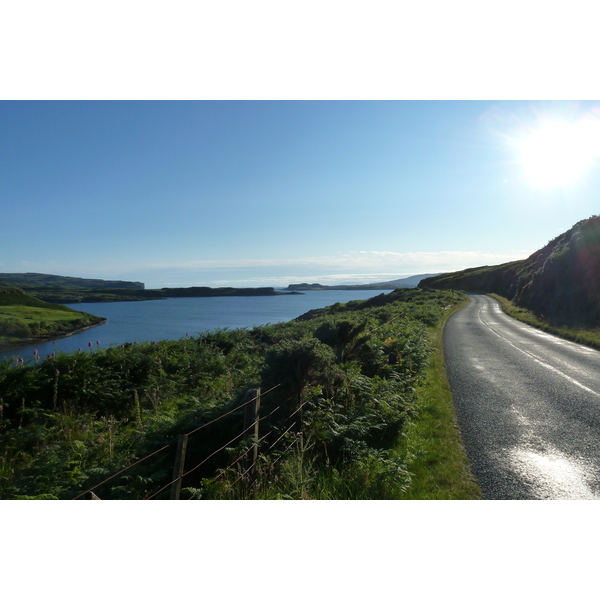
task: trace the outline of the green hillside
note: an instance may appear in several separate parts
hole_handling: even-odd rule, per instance
[[[415,288],[421,280],[427,277],[432,277],[440,274],[423,274],[421,275],[415,275],[404,278],[383,282],[379,282],[367,284],[353,284],[325,285],[318,283],[311,283],[291,284],[285,289],[288,291],[309,291],[332,290],[391,290],[401,288]]]
[[[83,278],[34,273],[0,273],[0,286],[13,286],[21,288],[45,288],[52,287],[83,289],[144,289],[144,284],[140,282]]]
[[[0,287],[0,348],[24,344],[36,340],[51,339],[67,335],[85,328],[101,324],[105,322],[104,318],[75,310],[59,304],[50,304],[24,293],[21,289],[9,287]]]
[[[526,259],[495,266],[484,266],[424,279],[419,284],[419,288],[454,289],[478,293],[495,293],[549,321],[569,325],[593,327],[600,326],[600,215],[579,222]]]
[[[50,308],[67,312],[77,312],[63,305],[51,305],[28,294],[24,293],[24,291],[18,288],[6,287],[0,287],[0,307],[15,306],[25,306],[41,308]]]

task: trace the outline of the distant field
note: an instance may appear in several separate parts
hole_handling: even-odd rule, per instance
[[[13,345],[37,338],[46,339],[54,337],[60,337],[72,332],[104,322],[103,318],[80,312],[64,306],[49,304],[22,293],[18,290],[7,288],[0,288],[0,346]]]
[[[71,321],[78,320],[82,313],[74,312],[67,312],[63,310],[51,309],[45,309],[28,306],[0,306],[0,318],[17,318],[32,323],[46,321]]]

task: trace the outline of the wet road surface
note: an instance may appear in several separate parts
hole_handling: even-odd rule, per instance
[[[472,295],[470,304],[450,317],[444,329],[444,354],[458,420],[473,474],[478,481],[485,499],[600,499],[600,352],[544,333],[507,316],[497,301],[487,296]]]

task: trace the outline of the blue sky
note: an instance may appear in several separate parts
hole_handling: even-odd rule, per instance
[[[413,274],[449,271],[526,257],[578,221],[598,212],[599,168],[597,158],[571,183],[542,187],[528,180],[520,145],[545,118],[596,119],[594,102],[464,101],[0,101],[0,203],[0,272],[30,272],[143,281],[147,287],[204,285],[279,286],[305,281],[331,283],[383,281]]]

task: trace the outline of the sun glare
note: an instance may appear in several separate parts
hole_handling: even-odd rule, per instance
[[[574,183],[600,154],[600,123],[595,120],[582,120],[577,123],[555,122],[549,122],[542,125],[529,136],[521,145],[521,158],[529,180],[534,185],[540,187],[552,187],[566,185]]]

